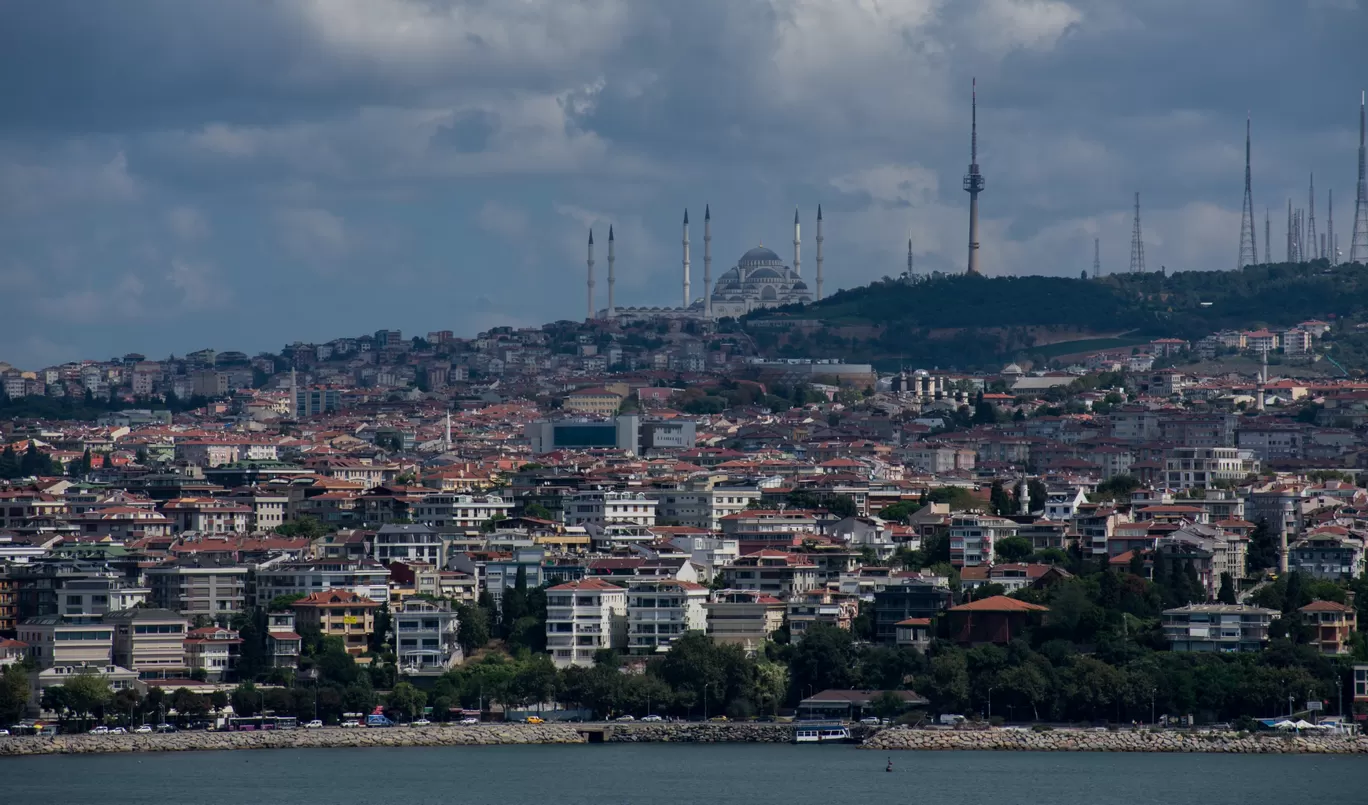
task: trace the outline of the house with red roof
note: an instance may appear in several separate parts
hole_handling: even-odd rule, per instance
[[[999,595],[953,607],[947,610],[943,616],[947,621],[949,638],[955,642],[967,646],[990,644],[1006,644],[1032,626],[1040,623],[1043,616],[1049,611],[1047,607]]]

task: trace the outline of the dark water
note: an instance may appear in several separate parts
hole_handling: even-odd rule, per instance
[[[1288,803],[1368,803],[1368,756],[1262,756],[947,752],[894,754],[894,773],[884,773],[887,755],[845,747],[773,745],[655,745],[627,745],[241,751],[0,759],[0,803],[129,805],[279,803],[290,805],[501,803],[506,804],[586,805],[675,803],[808,805],[910,803],[921,805],[1014,805],[1032,803],[1055,805],[1284,805]]]

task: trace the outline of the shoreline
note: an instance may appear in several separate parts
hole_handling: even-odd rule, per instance
[[[433,726],[422,728],[293,730],[274,732],[188,732],[146,735],[68,735],[49,738],[19,737],[0,738],[0,758],[60,754],[96,754],[274,749],[433,747],[590,744],[599,743],[792,743],[792,727],[786,724],[636,723],[632,724],[486,724],[475,726]],[[874,751],[990,751],[1368,755],[1368,737],[1214,734],[1196,734],[1145,730],[1107,731],[1060,729],[1050,731],[867,729],[853,728],[859,749]]]

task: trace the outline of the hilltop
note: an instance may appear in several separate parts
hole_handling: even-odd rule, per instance
[[[1162,336],[1195,340],[1222,329],[1286,328],[1308,319],[1351,321],[1368,317],[1368,267],[1356,263],[1332,267],[1324,260],[1307,263],[1250,266],[1240,270],[1110,275],[1093,279],[1036,276],[982,277],[937,274],[911,281],[888,279],[836,293],[817,303],[756,312],[743,321],[762,349],[776,355],[835,357],[879,363],[985,368],[1023,357],[1041,363],[1059,355],[1143,343]],[[1346,354],[1359,355],[1358,347],[1345,342]]]

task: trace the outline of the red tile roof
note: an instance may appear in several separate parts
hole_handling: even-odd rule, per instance
[[[950,608],[948,612],[1047,612],[1049,607],[1033,604],[999,595]]]

